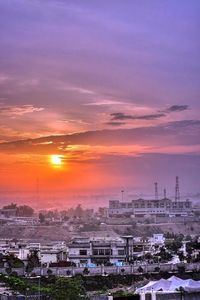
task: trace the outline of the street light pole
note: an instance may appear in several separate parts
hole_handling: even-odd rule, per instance
[[[39,298],[39,300],[41,299],[40,295],[41,283],[41,276],[39,276],[38,286],[39,290],[38,292]]]

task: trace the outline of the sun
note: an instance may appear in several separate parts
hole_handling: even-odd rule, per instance
[[[60,166],[62,163],[62,157],[59,155],[51,155],[50,159],[52,164],[52,165],[56,166]]]

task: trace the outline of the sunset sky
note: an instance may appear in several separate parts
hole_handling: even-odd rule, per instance
[[[200,0],[125,0],[100,0],[0,0],[0,6],[0,191],[27,190],[34,189],[36,180],[40,181],[41,189],[52,190],[100,190],[112,189],[116,191],[123,189],[132,189],[136,191],[152,191],[155,180],[159,182],[160,188],[174,189],[174,176],[180,175],[182,193],[200,191],[200,43],[199,35],[200,21]]]

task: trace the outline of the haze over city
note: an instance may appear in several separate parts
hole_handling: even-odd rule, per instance
[[[141,0],[111,1],[14,0],[16,1],[0,1],[0,188],[1,200],[12,197],[14,191],[19,191],[24,193],[33,192],[33,196],[27,196],[31,202],[38,197],[37,193],[47,192],[52,194],[51,205],[55,199],[71,194],[70,204],[76,205],[82,196],[90,198],[93,206],[112,195],[120,197],[120,191],[124,190],[131,194],[153,194],[155,180],[159,183],[159,191],[161,195],[165,187],[170,195],[174,195],[175,176],[179,175],[182,195],[199,193],[200,161],[200,147],[199,88],[200,46],[198,34],[200,23],[199,14],[200,2],[196,0],[186,1],[145,1]]]

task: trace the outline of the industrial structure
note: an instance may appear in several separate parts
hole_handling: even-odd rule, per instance
[[[164,197],[159,200],[158,191],[158,184],[159,183],[155,182],[155,199],[145,200],[141,198],[127,202],[123,201],[115,200],[109,200],[109,206],[108,213],[109,217],[118,217],[122,216],[133,217],[149,217],[153,216],[162,217],[186,217],[192,215],[192,202],[188,200],[180,200],[179,179],[177,175],[176,179],[175,192],[175,198],[174,200],[167,198],[166,193],[166,189],[164,189]]]

